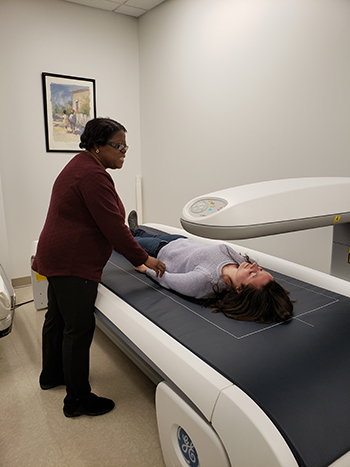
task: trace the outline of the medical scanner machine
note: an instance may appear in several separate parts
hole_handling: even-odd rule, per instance
[[[161,287],[147,276],[139,273],[120,255],[114,251],[104,271],[96,302],[96,316],[99,327],[130,356],[157,385],[156,406],[159,435],[166,467],[326,467],[350,467],[350,234],[350,178],[311,178],[265,182],[224,190],[194,199],[184,207],[181,222],[186,231],[158,224],[147,224],[143,227],[151,232],[179,233],[210,243],[330,225],[335,225],[332,266],[332,276],[259,252],[232,244],[237,251],[248,255],[273,273],[276,280],[289,291],[295,303],[295,317],[287,323],[263,324],[236,321],[201,307],[196,301]]]
[[[250,184],[220,191],[196,198],[184,206],[181,224],[187,231],[199,236],[214,239],[230,240],[245,239],[333,225],[333,241],[331,274],[350,281],[349,253],[350,241],[350,211],[349,188],[350,178],[324,177],[326,178],[310,178],[279,180]]]

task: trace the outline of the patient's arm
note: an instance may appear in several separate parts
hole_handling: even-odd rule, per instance
[[[133,268],[137,271],[143,273],[147,273],[151,277],[157,280],[164,288],[171,289],[188,296],[195,296],[198,291],[202,291],[203,287],[203,282],[208,283],[208,278],[202,273],[198,271],[193,271],[185,273],[173,273],[173,274],[165,272],[162,278],[156,276],[156,273],[149,268],[145,264]]]
[[[144,264],[141,265],[137,267],[134,267],[135,270],[142,273],[146,273],[147,269],[148,269],[146,265]]]
[[[147,269],[153,270],[156,275],[157,279],[158,277],[162,277],[165,271],[165,264],[157,259],[150,256],[149,256],[146,262],[148,264],[143,264],[137,267],[134,266],[134,269],[142,273],[146,273]]]
[[[170,273],[165,271],[162,277],[157,278],[154,272],[150,269],[146,270],[147,275],[154,279],[163,287],[170,289],[187,296],[198,298],[202,298],[213,292],[213,288],[210,279],[206,273],[199,268],[194,269],[196,270],[183,273]]]

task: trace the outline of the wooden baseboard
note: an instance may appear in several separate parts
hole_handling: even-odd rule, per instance
[[[23,287],[31,285],[31,276],[28,276],[24,277],[12,279],[12,285],[14,288]]]

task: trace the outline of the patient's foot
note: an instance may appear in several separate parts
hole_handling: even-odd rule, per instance
[[[139,226],[138,225],[137,213],[134,209],[133,211],[131,211],[128,217],[128,221],[129,227],[131,232],[134,233]]]

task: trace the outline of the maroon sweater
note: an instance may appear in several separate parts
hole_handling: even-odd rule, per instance
[[[98,282],[101,280],[102,271],[112,252],[113,248],[120,253],[135,266],[143,264],[149,256],[138,244],[134,239],[125,223],[125,209],[117,193],[111,176],[86,152],[81,152],[70,161],[58,176],[53,187],[50,204],[45,224],[41,233],[35,258],[32,269],[45,276],[74,276]]]

